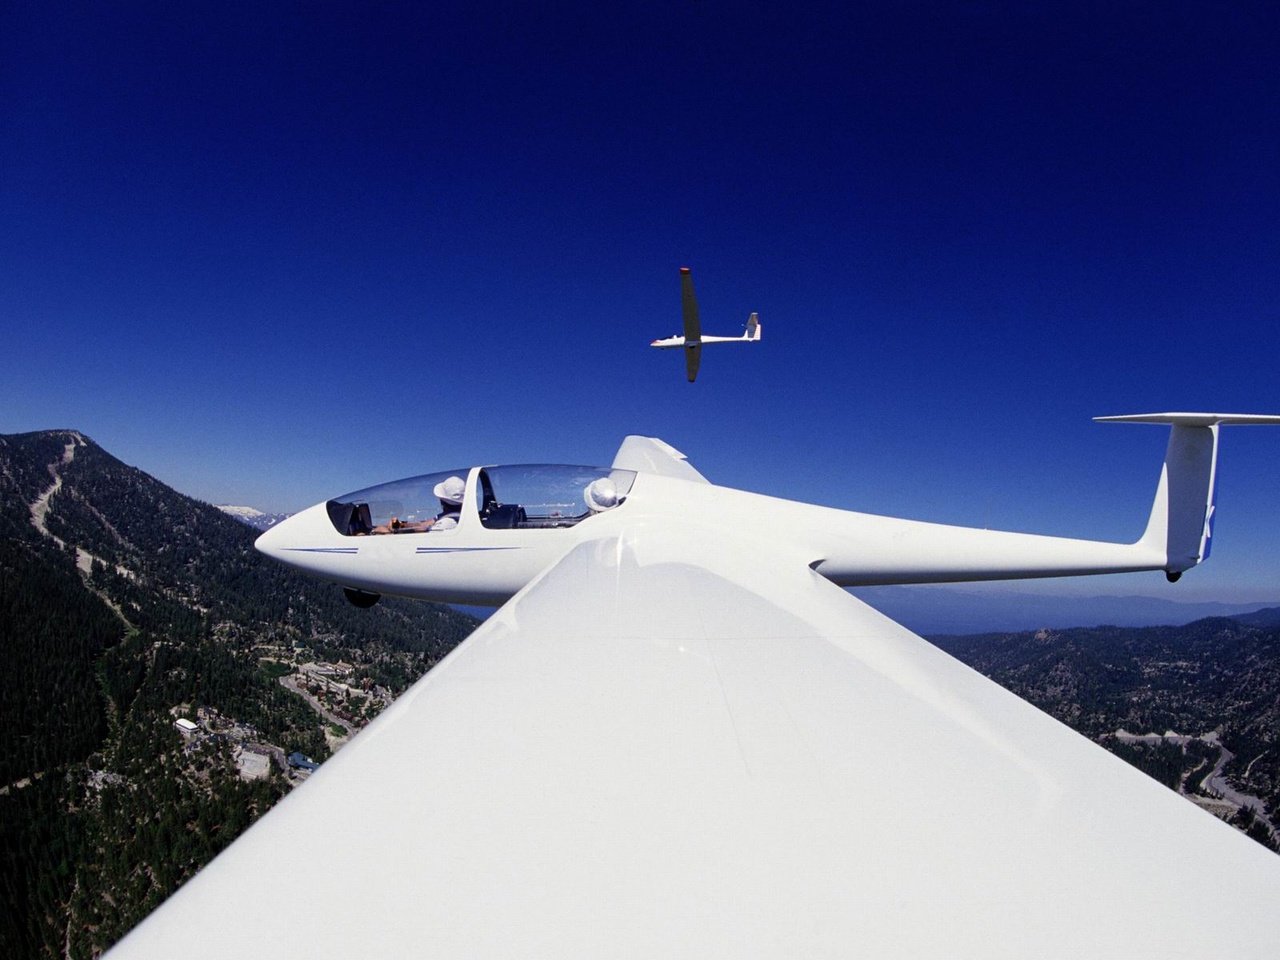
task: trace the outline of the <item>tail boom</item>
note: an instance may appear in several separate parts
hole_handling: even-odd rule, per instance
[[[1280,424],[1280,416],[1200,413],[1180,413],[1098,418],[1106,421],[1168,424],[1172,429],[1154,501],[1143,535],[1134,543],[1112,543],[952,526],[826,510],[816,527],[828,538],[824,555],[810,564],[815,571],[842,586],[1019,579],[1162,570],[1171,582],[1209,556],[1214,516],[1218,429],[1221,424]]]

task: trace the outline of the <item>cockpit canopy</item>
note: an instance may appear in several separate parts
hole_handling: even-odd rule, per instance
[[[461,512],[477,513],[483,526],[490,529],[568,528],[596,513],[622,505],[636,477],[633,471],[583,466],[534,464],[484,467],[474,473],[466,469],[438,472],[377,485],[329,500],[327,509],[336,529],[344,535],[357,536],[388,532],[428,532],[431,526],[442,529],[441,518],[452,517],[462,521]],[[468,485],[460,505],[452,499],[460,480]]]
[[[489,528],[539,528],[572,526],[594,513],[619,505],[631,489],[635,476],[632,471],[582,466],[554,465],[514,465],[483,468],[478,472],[476,498],[482,523]],[[608,502],[600,493],[614,490],[613,503]]]

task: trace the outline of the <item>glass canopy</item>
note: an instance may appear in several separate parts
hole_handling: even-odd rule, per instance
[[[486,467],[478,471],[474,480],[476,488],[473,500],[483,526],[491,530],[570,527],[590,516],[622,505],[636,477],[632,471],[584,466],[536,464]],[[349,536],[438,532],[455,527],[461,518],[462,492],[470,471],[463,469],[433,473],[382,484],[337,497],[327,503],[330,518],[339,532]]]

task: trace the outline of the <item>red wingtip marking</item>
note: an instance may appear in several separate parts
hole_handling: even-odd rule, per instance
[[[686,274],[690,273],[690,268],[688,267],[681,267],[679,268],[681,273]]]

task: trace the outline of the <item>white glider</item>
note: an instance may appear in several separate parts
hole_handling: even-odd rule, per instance
[[[684,328],[683,335],[675,334],[670,337],[651,341],[650,346],[661,349],[684,348],[688,382],[694,382],[699,368],[702,345],[717,343],[735,343],[758,342],[762,335],[762,328],[756,312],[750,314],[743,334],[736,337],[701,335],[699,313],[689,267],[680,268],[682,287],[682,308]]]
[[[1209,555],[1219,425],[1280,422],[1280,418],[1196,413],[1141,416],[1173,428],[1152,508],[1140,538],[1121,544],[954,527],[811,506],[712,485],[662,440],[628,436],[610,468],[489,465],[384,484],[315,505],[261,535],[260,551],[342,587],[363,606],[385,593],[453,602],[504,604],[483,626],[113,949],[113,958],[281,957],[834,958],[1274,958],[1280,938],[1280,858],[841,590],[843,585],[1058,576],[1151,569],[1176,577]]]

